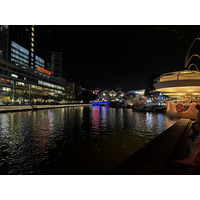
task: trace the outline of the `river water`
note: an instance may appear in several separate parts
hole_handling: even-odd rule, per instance
[[[118,109],[106,107],[87,107],[74,107],[54,109],[10,113],[0,114],[0,174],[36,174],[40,175],[47,174],[61,174],[65,175],[70,174],[106,174],[139,149],[177,121],[170,119],[164,114],[158,114],[147,112],[135,112],[130,109]]]

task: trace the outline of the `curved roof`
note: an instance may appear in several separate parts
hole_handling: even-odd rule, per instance
[[[167,95],[188,95],[186,94],[193,95],[200,95],[200,71],[196,70],[181,70],[183,71],[178,71],[174,72],[166,73],[162,75],[156,79],[156,83],[154,85],[156,91],[162,92]]]
[[[158,78],[155,80],[158,82],[163,82],[175,80],[200,80],[200,71],[192,70],[184,70],[182,71],[178,71],[174,72],[166,73],[162,75]]]

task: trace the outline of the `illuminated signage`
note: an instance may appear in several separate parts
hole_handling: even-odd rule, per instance
[[[38,66],[37,65],[37,70],[38,70],[44,73],[49,75],[50,76],[51,75],[51,71],[46,70]]]

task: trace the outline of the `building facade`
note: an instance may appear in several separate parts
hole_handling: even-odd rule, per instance
[[[76,85],[74,81],[67,81],[66,84],[66,89],[65,87],[66,93],[66,97],[68,102],[73,101],[77,100],[76,99]]]
[[[61,77],[62,75],[62,52],[57,52],[53,51],[51,55],[51,66],[52,76],[57,77]]]
[[[51,72],[50,40],[48,35],[50,32],[47,26],[0,26],[0,47],[0,102],[9,102],[12,98],[12,101],[16,100],[18,95],[18,99],[27,97],[27,93],[30,101],[30,98],[40,101],[45,98],[51,99],[57,96],[65,95],[65,80],[59,80],[55,77],[52,77]]]
[[[109,101],[119,101],[123,99],[125,95],[125,93],[121,91],[109,90],[101,90],[103,91],[99,91],[97,95],[98,99],[98,100]]]
[[[37,26],[31,25],[15,26],[11,25],[13,26],[8,26],[8,61],[15,61],[13,62],[19,63],[23,65],[28,66],[33,69],[37,69],[37,66],[41,67],[50,71],[51,69],[51,53],[52,49],[51,44],[51,33],[50,26]]]
[[[142,90],[133,90],[129,91],[126,93],[127,99],[128,100],[141,100],[146,98],[145,95],[145,89],[140,89]]]

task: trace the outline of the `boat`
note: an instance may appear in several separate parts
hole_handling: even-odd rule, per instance
[[[110,103],[110,107],[113,108],[125,108],[125,103],[122,101],[114,101]]]
[[[162,92],[164,96],[165,95],[176,98],[176,100],[170,101],[169,100],[166,112],[168,116],[183,118],[191,119],[195,119],[198,111],[195,107],[199,101],[198,97],[200,97],[200,71],[198,70],[190,70],[186,70],[178,71],[164,74],[158,78],[156,79],[156,83],[154,84],[154,88],[155,86],[157,92]],[[184,103],[189,102],[187,106]]]
[[[135,107],[133,105],[132,109],[133,107],[133,111],[149,112],[164,112],[165,114],[167,107],[163,105],[143,105],[145,106]]]
[[[143,103],[137,103],[139,102],[134,103],[132,107],[133,111],[149,112],[166,112],[167,107],[163,104],[163,102],[156,100],[154,101],[152,101],[148,103],[141,102]]]
[[[154,84],[155,92],[159,92],[166,96],[167,96],[172,99],[177,99],[168,102],[167,110],[166,111],[167,115],[172,116],[183,118],[191,119],[195,119],[198,112],[197,108],[196,110],[196,106],[200,101],[200,71],[195,63],[193,63],[194,59],[193,58],[195,57],[199,59],[200,59],[200,55],[198,54],[192,54],[190,57],[190,54],[192,47],[195,42],[196,41],[200,40],[200,38],[195,38],[195,39],[192,43],[188,51],[185,59],[184,70],[166,73],[162,75],[156,79]],[[191,70],[191,67],[195,67],[195,69]]]
[[[183,108],[180,110],[180,108],[176,105],[182,105],[182,108],[184,105],[181,103],[176,104],[173,102],[169,102],[167,108],[166,112],[168,116],[173,117],[183,118],[192,119],[196,119],[196,114],[197,116],[198,110],[196,108],[197,103],[193,102],[185,112],[183,109]]]
[[[110,102],[111,101],[94,101],[93,103],[92,101],[92,106],[109,106]]]

